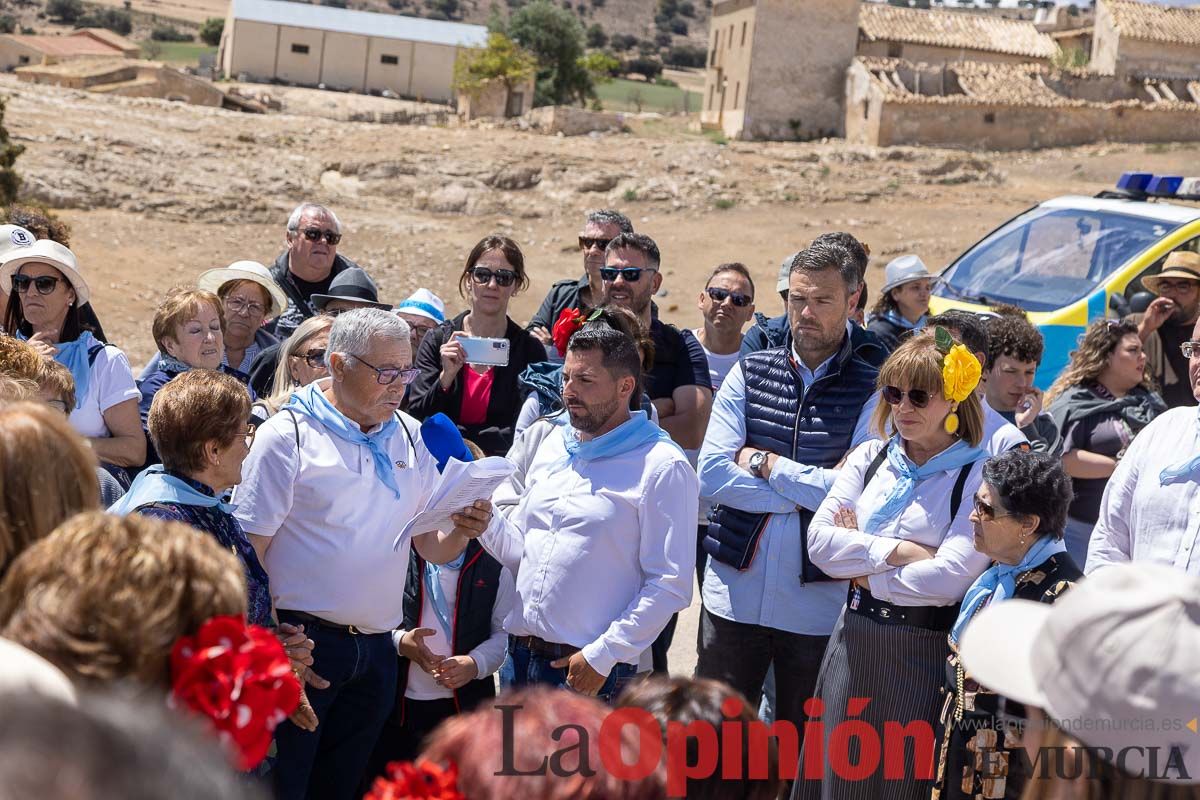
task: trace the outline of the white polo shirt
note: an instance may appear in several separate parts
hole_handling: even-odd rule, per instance
[[[353,625],[368,633],[382,633],[403,625],[403,594],[412,541],[406,538],[396,550],[392,544],[408,520],[417,513],[438,480],[437,464],[420,439],[420,425],[412,417],[400,414],[416,445],[414,450],[403,430],[397,429],[388,446],[400,499],[377,477],[369,448],[344,441],[304,414],[282,411],[260,426],[242,471],[244,479],[234,492],[235,515],[248,533],[272,538],[264,563],[277,609],[305,612],[339,624]]]

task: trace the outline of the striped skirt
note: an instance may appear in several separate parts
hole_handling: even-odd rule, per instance
[[[820,718],[810,716],[797,780],[792,791],[792,800],[922,800],[930,795],[936,763],[936,722],[943,699],[946,659],[949,654],[947,633],[904,625],[888,625],[844,608],[826,650],[815,691],[822,704]],[[823,746],[819,752],[810,752],[820,732]]]

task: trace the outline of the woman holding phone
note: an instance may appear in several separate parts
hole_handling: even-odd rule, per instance
[[[476,443],[488,455],[504,455],[512,444],[514,427],[523,399],[517,379],[529,364],[547,360],[543,344],[508,317],[509,299],[529,286],[523,255],[515,240],[492,234],[474,245],[460,277],[460,294],[469,302],[470,309],[426,334],[414,359],[420,374],[410,388],[409,412],[421,420],[441,411],[454,420],[465,438]],[[503,340],[484,343],[472,341],[478,339]]]

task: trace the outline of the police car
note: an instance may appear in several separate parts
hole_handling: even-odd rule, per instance
[[[1096,319],[1142,310],[1147,299],[1141,278],[1159,271],[1168,253],[1181,249],[1200,251],[1200,178],[1125,172],[1115,188],[1093,197],[1065,196],[1046,201],[1012,218],[960,255],[942,272],[931,301],[931,314],[954,308],[986,313],[990,304],[1005,303],[1022,307],[1044,335],[1046,351],[1035,383],[1045,390],[1066,365],[1081,333]]]

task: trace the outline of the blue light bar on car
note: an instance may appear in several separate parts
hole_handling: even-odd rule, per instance
[[[1178,191],[1183,181],[1183,176],[1158,175],[1153,177],[1146,190],[1146,194],[1158,197],[1174,197]]]
[[[1144,193],[1154,176],[1150,173],[1127,172],[1122,174],[1117,184],[1117,188],[1127,192],[1140,194]]]

